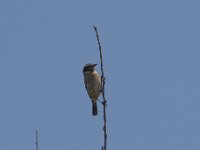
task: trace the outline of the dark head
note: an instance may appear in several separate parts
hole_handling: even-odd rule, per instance
[[[93,64],[90,63],[86,64],[83,68],[83,72],[93,72],[95,68],[95,66],[98,64]]]

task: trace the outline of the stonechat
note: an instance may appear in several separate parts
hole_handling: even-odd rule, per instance
[[[97,101],[102,89],[101,82],[101,77],[95,69],[95,66],[98,64],[86,64],[83,68],[84,82],[87,92],[92,102],[92,115],[95,116],[96,116],[98,112],[97,105]]]

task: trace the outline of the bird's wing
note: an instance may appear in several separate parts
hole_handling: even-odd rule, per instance
[[[87,91],[88,89],[87,88],[87,84],[85,79],[84,82],[84,84]]]

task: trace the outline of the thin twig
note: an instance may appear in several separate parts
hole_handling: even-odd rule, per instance
[[[98,33],[97,28],[96,26],[93,26],[95,31],[98,44],[99,48],[100,55],[101,65],[101,79],[102,91],[103,103],[102,101],[103,107],[103,117],[104,123],[103,127],[104,135],[104,145],[102,146],[102,150],[107,150],[107,129],[106,120],[107,122],[106,117],[106,108],[107,102],[105,96],[105,80],[103,68],[103,62],[102,51],[100,42]]]
[[[36,146],[36,150],[39,150],[38,145],[38,131],[36,129],[36,144],[35,142]]]

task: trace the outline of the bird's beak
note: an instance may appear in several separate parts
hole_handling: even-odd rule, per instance
[[[93,68],[94,67],[98,64],[93,64]]]

